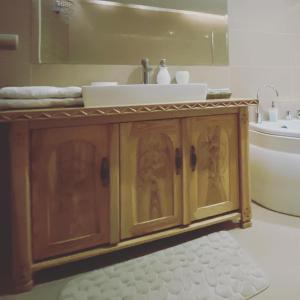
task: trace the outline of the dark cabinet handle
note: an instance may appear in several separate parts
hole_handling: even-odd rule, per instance
[[[176,148],[175,153],[175,160],[176,174],[178,175],[180,174],[180,170],[182,165],[182,161],[181,152],[179,148]]]
[[[195,171],[197,162],[197,158],[195,146],[194,148],[193,144],[190,148],[190,163],[192,171]]]
[[[108,186],[109,182],[109,162],[107,158],[103,158],[101,162],[101,168],[100,173],[101,179],[103,186]]]

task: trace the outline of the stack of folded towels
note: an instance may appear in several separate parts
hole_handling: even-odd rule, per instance
[[[210,99],[226,99],[230,98],[232,94],[230,90],[231,89],[226,88],[223,88],[219,89],[208,89],[207,96],[208,101]]]
[[[79,87],[64,87],[42,86],[28,86],[24,87],[8,87],[0,88],[0,110],[21,109],[43,108],[66,107],[70,107],[83,106],[82,93],[82,89]]]

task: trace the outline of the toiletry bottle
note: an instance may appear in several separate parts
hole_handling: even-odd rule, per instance
[[[157,76],[157,83],[160,84],[170,84],[171,80],[171,79],[170,75],[166,66],[166,59],[162,59],[160,62],[159,69]]]
[[[278,110],[275,106],[274,100],[273,102],[272,100],[272,106],[269,110],[269,121],[274,122],[278,121]]]

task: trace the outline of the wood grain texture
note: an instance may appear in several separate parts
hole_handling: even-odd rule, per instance
[[[241,227],[246,228],[251,226],[251,215],[252,217],[251,209],[251,205],[249,183],[250,179],[249,172],[249,140],[248,136],[249,126],[248,107],[240,108],[239,119],[239,163],[240,167],[239,172],[240,199],[241,215]]]
[[[110,228],[110,244],[117,244],[120,240],[120,190],[119,185],[120,187],[119,177],[120,171],[119,164],[120,166],[119,157],[120,157],[119,152],[120,147],[119,142],[119,124],[114,124],[109,126],[109,131],[110,141],[109,145],[110,149],[109,151],[110,155],[110,202],[109,200],[110,206],[110,214],[109,218]]]
[[[33,130],[31,142],[32,154],[31,184],[32,189],[33,247],[34,261],[52,256],[64,254],[109,242],[109,219],[110,185],[109,178],[107,183],[103,182],[101,170],[103,160],[111,161],[110,156],[110,142],[111,128],[107,126],[89,126],[85,127],[76,127]]]
[[[184,180],[186,201],[189,205],[190,215],[190,220],[193,221],[230,211],[239,209],[238,163],[237,159],[238,153],[238,124],[237,115],[233,114],[227,114],[229,115],[204,117],[189,118],[184,121],[184,135],[186,138],[184,145]],[[194,172],[191,160],[191,151],[195,149],[196,161]]]
[[[10,126],[10,145],[11,191],[11,212],[12,258],[12,284],[14,292],[23,292],[29,290],[33,286],[31,264],[32,266],[31,233],[30,193],[29,168],[29,139],[28,122],[16,122]]]
[[[31,272],[111,252],[229,220],[240,220],[241,227],[251,226],[251,212],[249,199],[248,150],[248,114],[246,105],[252,102],[239,101],[186,104],[94,109],[39,110],[27,112],[14,112],[0,113],[0,122],[6,122],[13,127],[10,132],[12,197],[13,284],[18,292],[32,287]],[[193,144],[197,158],[194,171],[192,171],[190,155]],[[182,157],[183,161],[180,169],[176,170],[176,150]],[[109,174],[101,171],[103,157],[107,159],[104,166],[109,167]],[[31,219],[32,226],[34,262],[31,257]],[[30,216],[30,189],[32,212]],[[29,122],[17,122],[18,118]]]
[[[176,175],[175,156],[176,148],[181,149],[180,132],[180,124],[179,120],[169,120],[165,121],[158,121],[140,122],[121,124],[121,235],[122,239],[140,235],[170,227],[177,225],[181,223],[181,171]]]
[[[39,262],[33,264],[33,270],[34,272],[49,268],[58,266],[69,263],[78,261],[92,257],[109,253],[136,246],[155,241],[161,239],[170,237],[178,235],[196,230],[224,222],[231,221],[239,222],[240,218],[240,213],[236,212],[228,213],[224,215],[214,217],[204,220],[193,223],[189,226],[183,227],[177,227],[150,234],[120,242],[119,244],[113,247],[106,247],[104,246],[74,254],[63,257],[50,259],[45,261]]]

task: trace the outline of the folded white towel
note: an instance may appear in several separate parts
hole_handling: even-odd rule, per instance
[[[51,98],[47,99],[0,99],[0,111],[3,110],[25,109],[40,108],[51,108],[68,107],[72,107],[83,106],[83,102],[82,98],[68,98],[60,99]]]
[[[208,89],[208,93],[210,94],[214,94],[227,93],[231,93],[231,92],[229,88],[220,88],[218,89]]]
[[[33,99],[56,98],[70,98],[70,97],[74,98],[81,97],[82,91],[81,87],[64,87],[42,86],[26,86],[24,87],[5,87],[0,89],[0,98],[19,99]]]

